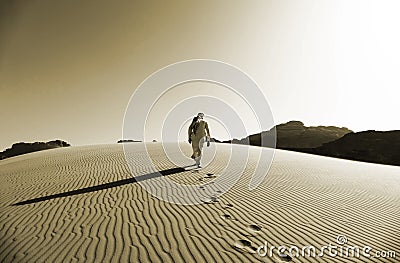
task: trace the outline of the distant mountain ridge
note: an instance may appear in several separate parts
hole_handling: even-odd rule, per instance
[[[140,140],[126,139],[120,139],[122,140],[118,140],[117,143],[127,143],[138,142],[142,142]]]
[[[267,131],[251,135],[241,139],[235,139],[228,141],[224,141],[221,143],[248,144],[256,146],[261,146],[261,138],[263,138],[263,145],[267,147],[274,147],[272,137],[276,132],[276,148],[314,154],[334,157],[353,160],[400,166],[400,130],[388,131],[377,131],[373,130],[358,132],[355,133],[347,128],[343,127],[327,126],[313,126],[307,127],[300,121],[289,121],[289,122],[278,125]],[[14,156],[32,152],[55,148],[71,146],[67,142],[60,140],[53,140],[55,141],[27,143],[22,142],[13,144],[12,147],[0,153],[0,160]],[[134,140],[124,139],[117,143],[138,142]],[[212,137],[210,141],[221,142]]]
[[[28,143],[22,142],[13,144],[11,148],[9,148],[2,152],[0,152],[0,160],[15,156],[32,152],[61,147],[67,147],[71,145],[66,142],[61,140],[52,140],[54,141]]]
[[[323,144],[322,146],[316,148],[290,149],[293,150],[308,153],[353,160],[384,164],[395,165],[400,165],[400,130],[390,131],[378,131],[370,130],[360,132],[347,134],[341,138],[331,142]]]
[[[346,127],[324,126],[313,126],[307,127],[300,121],[289,121],[289,122],[277,125],[268,131],[263,131],[263,132],[251,135],[239,140],[235,139],[229,142],[241,144],[249,141],[249,145],[261,146],[261,138],[263,138],[263,145],[271,147],[275,145],[268,145],[274,140],[270,140],[276,131],[276,148],[284,149],[289,148],[291,149],[296,148],[313,148],[321,146],[325,143],[333,141],[340,138],[346,134],[353,132]]]
[[[393,165],[400,165],[400,131],[377,131],[373,130],[358,132],[355,133],[346,127],[324,126],[315,126],[307,127],[300,121],[289,121],[289,122],[278,125],[267,131],[251,135],[239,140],[224,141],[224,143],[247,144],[257,146],[261,146],[261,138],[263,138],[263,146],[272,147],[274,131],[276,132],[276,148],[339,158],[368,162]]]
[[[345,127],[327,126],[314,126],[306,127],[302,122],[298,121],[291,121],[284,124],[276,125],[277,139],[277,147],[280,148],[292,147],[295,148],[310,147],[312,148],[320,146],[323,144],[340,138],[347,134],[352,132],[351,130]]]

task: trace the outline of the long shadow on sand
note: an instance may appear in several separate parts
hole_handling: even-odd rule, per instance
[[[134,177],[117,181],[89,187],[84,188],[56,194],[32,199],[12,204],[12,206],[16,206],[29,204],[36,203],[48,200],[65,197],[82,194],[111,188],[142,181],[168,175],[179,173],[186,171],[185,167],[186,168],[191,166],[184,167],[178,167],[164,170]]]

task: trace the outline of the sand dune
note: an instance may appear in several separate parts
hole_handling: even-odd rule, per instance
[[[256,190],[248,191],[248,185],[259,148],[250,147],[250,158],[244,174],[231,190],[222,195],[216,195],[198,205],[176,205],[155,198],[142,188],[135,178],[143,178],[156,181],[160,178],[148,176],[150,169],[140,163],[141,152],[137,153],[137,169],[133,178],[125,161],[121,144],[53,149],[15,157],[0,161],[0,262],[216,262],[277,262],[289,260],[295,262],[398,262],[400,257],[399,245],[400,237],[400,167],[364,163],[278,150],[266,179]],[[369,245],[373,252],[392,250],[397,253],[397,258],[335,257],[285,257],[276,253],[271,257],[258,255],[256,249],[267,241],[269,245],[302,246],[310,245],[320,248],[336,241],[338,235],[345,235],[348,241],[347,245],[363,247]],[[164,154],[160,143],[150,143],[149,150],[159,169],[176,182],[188,184],[202,184],[213,181],[223,170],[228,160],[231,147],[236,150],[244,146],[219,144],[214,158],[208,166],[198,171],[194,170],[184,171],[172,164]],[[182,149],[188,156],[190,151],[189,144],[182,144]]]

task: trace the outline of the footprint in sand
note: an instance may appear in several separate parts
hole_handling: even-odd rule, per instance
[[[211,173],[207,173],[205,177],[203,178],[215,178],[218,176]]]
[[[232,218],[230,215],[226,214],[222,215],[221,214],[221,218],[227,220],[231,220]]]
[[[213,202],[218,202],[219,201],[218,198],[219,197],[213,196],[211,197],[210,197]]]
[[[246,231],[240,231],[239,233],[244,236],[254,236],[258,234],[261,230],[262,228],[260,226],[254,225],[249,225],[246,227]]]
[[[202,202],[207,204],[216,203],[214,202],[219,202],[218,198],[213,196],[209,197],[206,197],[201,199]]]
[[[217,177],[219,175],[215,175],[211,173],[207,173],[205,176],[198,179],[199,181],[203,181],[205,179],[212,179]]]
[[[252,253],[257,253],[257,248],[253,246],[249,240],[242,239],[234,242],[233,247],[237,250]]]
[[[287,262],[291,261],[292,259],[289,255],[285,254],[278,254],[278,258],[282,261]]]
[[[249,232],[255,232],[253,233],[260,232],[262,228],[262,227],[252,224],[253,225],[249,225],[247,228],[247,230],[251,231]]]
[[[232,204],[228,203],[227,203],[224,208],[225,209],[231,208],[234,206]]]

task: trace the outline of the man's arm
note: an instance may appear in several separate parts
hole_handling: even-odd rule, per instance
[[[191,142],[191,136],[193,123],[189,126],[188,131],[188,140],[190,144]]]
[[[210,135],[209,126],[208,128],[208,124],[206,121],[205,126],[207,140],[209,143],[211,136]]]

